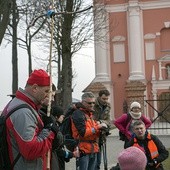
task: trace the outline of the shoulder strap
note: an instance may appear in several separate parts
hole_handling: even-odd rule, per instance
[[[131,116],[128,112],[127,114],[126,125],[127,125],[131,118]]]
[[[27,108],[31,110],[32,111],[31,105],[30,107],[28,104],[22,104],[20,105],[19,105],[11,110],[11,111],[8,112],[6,116],[5,114],[5,120],[9,117],[16,111],[22,108]]]

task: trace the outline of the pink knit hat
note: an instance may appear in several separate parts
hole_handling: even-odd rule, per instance
[[[118,156],[118,160],[121,170],[145,170],[146,164],[147,164],[147,160],[145,155],[144,152],[139,149],[139,148],[133,146],[131,147],[130,147],[122,151]]]

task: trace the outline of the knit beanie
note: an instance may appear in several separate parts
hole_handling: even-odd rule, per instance
[[[36,84],[39,86],[49,86],[50,84],[50,77],[47,72],[41,69],[37,70],[34,70],[30,75],[27,81],[27,84],[31,85]]]
[[[120,154],[119,152],[118,159],[118,160],[120,167],[121,170],[145,170],[146,164],[147,164],[147,160],[145,155],[144,152],[139,149],[139,148],[133,146],[131,147],[130,147],[126,149],[124,149]]]
[[[141,108],[141,107],[140,103],[136,102],[132,102],[130,106],[130,110],[132,110],[133,107],[136,107]]]

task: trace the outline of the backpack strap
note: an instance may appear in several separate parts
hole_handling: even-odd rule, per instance
[[[126,123],[126,127],[128,123],[131,119],[131,117],[130,113],[127,113]]]
[[[5,120],[4,118],[5,125],[6,127],[6,120],[16,111],[22,108],[27,108],[31,110],[32,112],[32,109],[30,105],[26,104],[23,104],[19,105],[11,110],[11,111],[8,112],[7,115],[4,116]],[[18,153],[18,154],[14,160],[11,164],[11,169],[13,169],[13,168],[21,156],[21,153]]]
[[[32,110],[31,106],[30,106],[27,104],[22,104],[20,105],[19,105],[8,112],[6,116],[5,114],[5,122],[9,116],[10,117],[15,111],[16,111],[22,108],[27,108],[31,110]]]

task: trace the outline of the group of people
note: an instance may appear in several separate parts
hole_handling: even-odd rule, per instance
[[[130,106],[130,110],[128,114],[126,113],[114,121],[114,125],[119,129],[122,134],[124,134],[124,150],[119,154],[118,158],[118,162],[117,166],[113,167],[112,170],[137,170],[135,169],[142,170],[164,170],[162,163],[162,162],[168,158],[169,154],[162,142],[158,139],[158,137],[148,132],[147,129],[151,126],[152,122],[141,113],[141,107],[140,103],[136,102],[132,102]]]
[[[51,107],[51,116],[47,117],[47,108],[49,104],[50,81],[50,77],[46,71],[40,69],[38,70],[34,70],[30,75],[27,81],[24,89],[19,88],[14,97],[6,106],[3,111],[3,115],[7,115],[12,110],[22,104],[26,104],[30,107],[17,109],[6,121],[6,125],[7,139],[10,159],[12,164],[15,161],[13,168],[15,170],[31,169],[38,170],[46,170],[50,161],[50,168],[53,170],[65,170],[64,163],[73,157],[77,158],[77,169],[83,170],[88,169],[93,169],[97,168],[97,158],[99,151],[99,141],[100,131],[108,126],[104,121],[102,121],[103,114],[95,119],[93,116],[95,101],[95,96],[90,92],[82,95],[82,100],[79,104],[79,108],[74,111],[72,117],[72,127],[73,137],[79,141],[78,145],[73,152],[65,150],[63,145],[64,141],[64,137],[60,131],[60,125],[64,117],[63,110],[57,106]],[[99,95],[97,107],[101,107],[97,111],[104,113],[104,119],[106,116],[106,123],[110,118],[108,109],[111,107],[107,105],[108,95],[110,95],[107,91]],[[55,94],[55,87],[53,84],[52,100]],[[85,154],[80,157],[80,151]],[[50,160],[46,158],[50,156]],[[18,157],[17,161],[14,160]]]
[[[47,108],[49,104],[50,77],[46,71],[41,69],[39,70],[34,70],[30,75],[24,89],[19,88],[14,97],[7,105],[4,109],[3,114],[7,114],[14,108],[22,104],[28,104],[31,108],[22,108],[14,112],[6,121],[7,133],[7,137],[10,159],[12,163],[19,154],[19,158],[12,169],[17,170],[21,170],[25,169],[30,170],[46,170],[49,162],[51,170],[65,170],[65,162],[74,157],[76,158],[76,168],[79,170],[98,170],[101,166],[101,158],[103,135],[111,126],[110,113],[111,108],[108,101],[110,94],[108,90],[101,90],[97,98],[96,98],[92,92],[87,92],[82,95],[82,101],[75,106],[78,106],[72,114],[71,119],[71,129],[73,138],[78,141],[77,145],[73,151],[65,150],[64,143],[65,139],[60,130],[60,127],[64,118],[64,112],[62,108],[58,106],[52,106],[50,111],[52,116],[47,117]],[[168,153],[161,141],[155,136],[150,134],[146,129],[153,123],[141,113],[141,105],[137,102],[133,102],[131,105],[129,115],[124,113],[121,117],[114,121],[115,126],[125,135],[125,141],[124,150],[120,153],[118,159],[120,170],[137,170],[131,166],[134,165],[138,170],[162,170],[163,168],[161,162],[168,158]],[[52,100],[56,90],[54,84],[53,86]],[[141,159],[139,161],[136,153],[140,155]],[[130,162],[132,156],[135,159]],[[138,165],[142,165],[140,169]],[[128,154],[132,151],[132,154]]]

